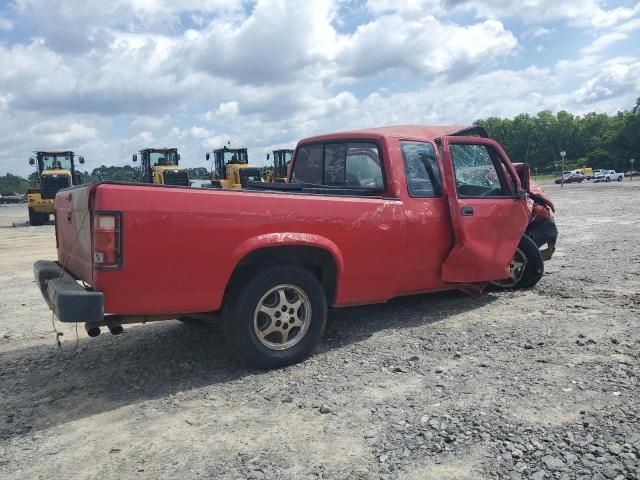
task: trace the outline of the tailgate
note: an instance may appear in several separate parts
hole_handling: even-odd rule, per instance
[[[78,187],[61,191],[56,196],[55,204],[56,216],[56,230],[59,262],[66,271],[89,284],[93,284],[90,201],[94,185],[85,185]]]

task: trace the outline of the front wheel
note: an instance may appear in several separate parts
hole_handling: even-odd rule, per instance
[[[605,181],[608,182],[612,181],[611,180],[610,177],[606,177]]]
[[[39,226],[43,225],[48,222],[49,218],[49,214],[37,212],[32,208],[28,206],[29,222],[30,226]]]
[[[258,273],[245,284],[237,284],[225,309],[225,333],[228,341],[234,348],[238,356],[253,367],[264,369],[277,368],[296,363],[307,357],[319,342],[326,323],[327,307],[325,293],[318,279],[306,269],[292,265],[268,267]]]
[[[510,263],[510,275],[505,279],[491,282],[492,285],[500,289],[525,289],[530,288],[537,284],[542,277],[544,272],[544,261],[538,247],[530,237],[524,235],[522,238]]]

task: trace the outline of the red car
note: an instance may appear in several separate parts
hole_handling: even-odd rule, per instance
[[[585,180],[585,176],[584,176],[580,174],[565,174],[564,177],[560,177],[556,179],[555,180],[555,184],[568,183],[580,183]]]
[[[57,262],[39,261],[34,266],[36,279],[49,306],[62,322],[84,322],[88,333],[95,337],[103,326],[118,334],[125,324],[223,312],[226,335],[238,354],[252,365],[265,369],[301,361],[314,349],[324,329],[328,308],[384,302],[396,296],[445,290],[480,291],[490,282],[505,288],[531,288],[543,275],[543,256],[538,248],[546,243],[545,258],[551,255],[557,234],[551,211],[553,207],[540,188],[531,182],[526,165],[513,166],[501,146],[476,127],[430,127],[404,126],[346,132],[307,138],[297,144],[288,183],[250,183],[250,191],[212,190],[174,186],[114,183],[99,183],[62,190],[56,197]]]

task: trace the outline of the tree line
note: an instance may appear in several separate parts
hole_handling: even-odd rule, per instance
[[[635,167],[640,163],[640,97],[633,108],[613,115],[598,113],[591,113],[581,116],[562,111],[555,114],[545,110],[535,115],[521,114],[511,119],[493,117],[477,120],[474,124],[485,128],[491,137],[500,142],[512,161],[528,163],[535,172],[536,167],[540,172],[557,172],[560,162],[560,151],[566,151],[565,170],[583,167],[614,169],[618,171],[627,171],[630,167],[629,159],[636,158]]]
[[[528,163],[537,173],[554,173],[558,171],[561,151],[566,151],[565,170],[583,167],[614,169],[618,171],[627,171],[630,165],[629,160],[635,157],[637,169],[640,163],[640,97],[632,108],[612,115],[601,113],[590,113],[581,116],[562,111],[555,114],[549,111],[542,111],[535,115],[521,114],[511,119],[492,117],[476,120],[474,124],[485,128],[490,136],[502,144],[512,161]],[[130,166],[107,166],[103,165],[90,172],[81,172],[84,181],[112,181],[135,182],[141,180],[141,169]],[[31,186],[36,184],[37,176],[35,171],[26,179],[10,173],[0,177],[0,193],[17,192],[23,193]],[[188,168],[190,179],[209,179],[209,171],[206,167]]]

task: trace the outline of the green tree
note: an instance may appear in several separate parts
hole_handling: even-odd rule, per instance
[[[0,194],[5,195],[10,195],[16,193],[25,193],[29,186],[29,184],[27,180],[19,176],[8,173],[4,176],[0,176]]]

